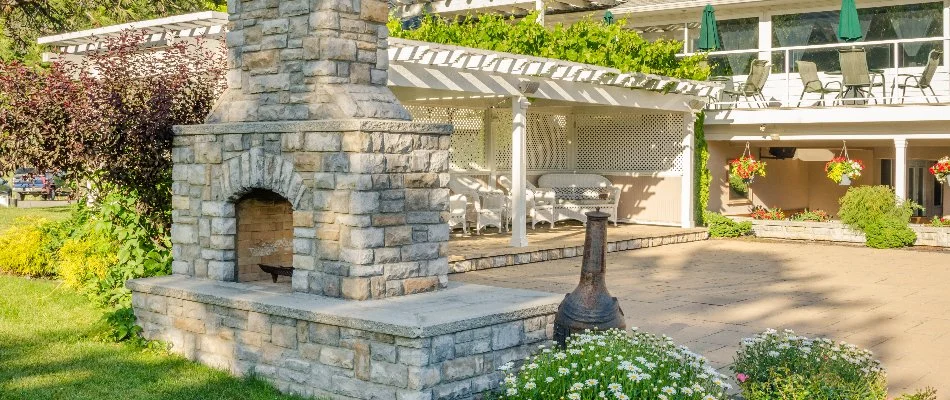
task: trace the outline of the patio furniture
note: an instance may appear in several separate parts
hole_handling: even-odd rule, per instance
[[[868,67],[866,52],[864,48],[858,48],[854,47],[839,50],[839,58],[842,76],[842,90],[839,95],[842,102],[847,98],[847,94],[853,92],[855,97],[874,98],[873,88],[880,87],[882,91],[882,99],[886,97],[886,89],[883,74],[871,73]],[[880,82],[876,82],[875,78],[880,77]],[[879,103],[875,97],[875,103]]]
[[[940,101],[931,85],[933,78],[942,58],[942,51],[936,50],[932,50],[929,54],[927,64],[920,76],[909,74],[899,74],[894,81],[898,88],[902,90],[901,103],[904,103],[906,95],[907,88],[914,88],[919,89],[924,96],[925,100],[930,104],[930,96],[934,97],[936,103]],[[897,80],[902,77],[904,78],[903,83],[897,84]],[[924,89],[930,89],[931,95],[927,95]],[[892,84],[892,97],[895,92],[894,86]],[[909,82],[913,79],[913,83]]]
[[[476,205],[479,203],[481,194],[490,193],[504,194],[501,190],[491,188],[485,181],[475,176],[455,174],[451,174],[448,185],[451,194],[457,194],[464,195],[468,203],[466,207],[466,223],[477,223],[477,218]]]
[[[765,60],[752,60],[751,65],[750,74],[740,88],[736,90],[723,90],[722,93],[736,97],[738,102],[740,97],[746,99],[746,103],[753,104],[747,100],[751,97],[757,105],[767,105],[767,101],[763,95],[762,91],[770,73],[769,62]]]
[[[481,235],[481,230],[486,227],[493,226],[499,229],[499,233],[507,231],[506,223],[508,210],[508,200],[507,196],[499,192],[492,192],[480,194],[474,204],[475,211],[476,233]]]
[[[587,218],[585,213],[598,210],[612,215],[609,219],[617,226],[617,212],[619,203],[620,189],[616,187],[606,178],[600,175],[592,174],[547,174],[541,176],[538,181],[539,186],[552,188],[555,194],[554,217],[555,221],[568,220],[578,220],[586,224]]]
[[[795,61],[803,84],[803,89],[796,107],[800,107],[805,95],[814,93],[820,95],[820,101],[821,105],[826,105],[825,98],[826,94],[841,93],[841,83],[836,81],[829,82],[823,85],[819,78],[816,63],[807,61]],[[837,84],[838,88],[830,88],[832,84]]]
[[[553,229],[555,219],[554,209],[555,201],[555,194],[553,190],[548,188],[539,188],[529,182],[526,182],[526,216],[531,219],[532,224],[531,226],[534,230],[538,222],[548,222]],[[498,182],[509,194],[509,204],[514,204],[511,197],[512,189],[512,184],[510,176],[504,175],[498,178]],[[509,213],[508,221],[510,224],[511,216]]]
[[[468,223],[467,212],[469,203],[467,197],[463,194],[454,194],[449,196],[449,215],[448,222],[450,229],[454,229],[454,227],[461,225],[461,227],[463,234],[467,234]]]

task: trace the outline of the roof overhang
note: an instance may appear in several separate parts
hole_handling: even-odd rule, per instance
[[[890,140],[894,138],[933,139],[950,139],[946,127],[950,120],[950,105],[940,104],[841,106],[814,108],[793,108],[742,110],[711,110],[706,112],[705,129],[707,141],[772,141],[775,134],[783,142],[835,140]]]

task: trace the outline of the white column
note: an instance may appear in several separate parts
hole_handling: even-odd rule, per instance
[[[943,30],[942,28],[943,36],[942,46],[943,54],[943,66],[950,66],[950,0],[944,0],[943,17]],[[950,76],[950,67],[948,67],[948,79]],[[947,80],[950,82],[950,79]]]
[[[759,53],[758,58],[772,62],[771,54],[772,42],[772,27],[771,14],[767,12],[760,15],[758,27],[759,28],[758,37],[758,45]]]
[[[517,96],[512,98],[512,112],[513,116],[512,129],[512,152],[511,159],[512,189],[511,193],[512,199],[512,226],[511,247],[527,247],[526,228],[526,130],[527,126],[526,119],[526,114],[529,103],[524,96]]]
[[[695,201],[694,194],[694,173],[695,169],[694,160],[694,150],[695,142],[694,123],[696,116],[691,112],[686,114],[685,123],[685,135],[682,142],[682,155],[684,159],[683,168],[683,173],[681,189],[681,227],[686,229],[695,227],[694,208]]]
[[[899,199],[903,200],[907,199],[907,138],[894,138],[895,148],[895,162],[894,181],[895,193]]]

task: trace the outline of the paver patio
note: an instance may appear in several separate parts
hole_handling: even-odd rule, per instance
[[[878,250],[859,247],[807,243],[728,240],[710,240],[608,254],[608,286],[612,294],[620,299],[628,324],[658,334],[665,334],[707,356],[718,368],[730,365],[740,339],[768,328],[788,328],[808,336],[825,336],[870,348],[888,369],[891,392],[895,394],[926,386],[937,388],[941,399],[950,398],[950,335],[950,251]],[[454,281],[568,293],[577,285],[580,257],[554,261],[452,275]]]

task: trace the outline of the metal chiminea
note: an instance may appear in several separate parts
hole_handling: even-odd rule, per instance
[[[554,324],[554,340],[563,347],[568,336],[589,329],[604,330],[613,328],[626,329],[625,319],[616,297],[612,297],[606,287],[605,279],[606,269],[606,227],[609,214],[597,211],[587,213],[587,222],[581,275],[579,284],[574,291],[566,295],[564,300],[560,303]]]

